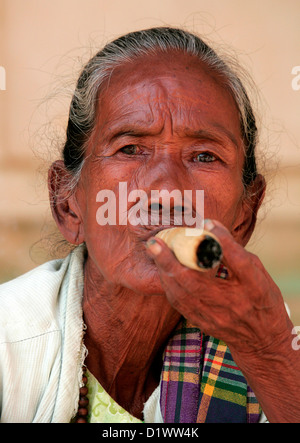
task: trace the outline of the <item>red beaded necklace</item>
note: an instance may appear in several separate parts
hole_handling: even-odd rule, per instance
[[[80,393],[78,405],[78,409],[77,414],[75,418],[75,423],[88,423],[87,417],[88,413],[88,409],[89,401],[87,397],[88,389],[86,385],[87,381],[87,378],[86,373],[87,369],[86,366],[83,366],[83,374],[82,379],[83,385],[80,389]]]

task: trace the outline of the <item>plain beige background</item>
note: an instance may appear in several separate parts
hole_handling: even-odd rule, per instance
[[[109,40],[130,31],[153,26],[169,25],[182,27],[200,34],[220,48],[229,46],[252,75],[260,94],[259,106],[261,127],[260,152],[266,153],[262,165],[267,177],[269,190],[256,232],[249,249],[258,254],[279,287],[291,308],[294,322],[300,325],[300,104],[300,91],[292,88],[292,69],[300,64],[300,4],[299,0],[166,0],[0,0],[0,64],[6,71],[6,90],[0,90],[0,283],[31,269],[48,258],[47,244],[39,241],[51,232],[46,180],[48,163],[57,157],[62,144],[69,102],[76,78],[83,63]]]

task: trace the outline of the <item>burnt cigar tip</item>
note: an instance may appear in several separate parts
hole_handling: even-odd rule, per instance
[[[197,263],[199,267],[207,269],[215,267],[221,261],[222,257],[222,249],[219,243],[213,238],[207,235],[200,243],[196,251]]]

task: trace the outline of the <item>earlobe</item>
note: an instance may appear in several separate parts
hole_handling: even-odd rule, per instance
[[[236,226],[234,228],[232,233],[237,242],[244,246],[248,243],[253,232],[256,224],[258,211],[263,201],[265,195],[266,187],[266,183],[264,178],[262,175],[258,174],[252,184],[248,186],[248,189],[246,190],[246,194],[242,203],[241,214],[238,221]]]
[[[83,223],[77,201],[74,192],[71,192],[69,184],[72,177],[69,171],[66,170],[63,161],[59,160],[53,163],[50,168],[48,174],[48,184],[50,204],[53,217],[61,233],[68,242],[74,244],[81,244],[84,240]]]

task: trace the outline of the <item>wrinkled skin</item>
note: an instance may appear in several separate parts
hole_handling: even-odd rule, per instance
[[[192,57],[176,54],[166,54],[140,59],[115,70],[108,84],[100,90],[96,126],[89,143],[81,178],[76,192],[62,203],[54,200],[53,215],[64,237],[73,244],[87,243],[88,257],[85,265],[84,316],[87,327],[85,342],[88,349],[87,365],[103,386],[120,404],[137,417],[141,417],[144,402],[158,384],[161,366],[159,362],[164,344],[182,315],[207,333],[223,340],[229,345],[235,359],[254,390],[268,418],[273,421],[295,421],[294,410],[289,416],[282,404],[282,394],[278,389],[278,373],[287,372],[287,379],[282,382],[290,404],[299,390],[283,362],[288,360],[298,375],[299,361],[290,349],[292,324],[287,316],[280,291],[265,270],[259,259],[244,249],[254,229],[257,213],[264,194],[264,180],[260,175],[246,192],[242,180],[244,154],[238,110],[232,97],[220,79]],[[142,188],[149,196],[152,189],[204,190],[205,202],[205,218],[214,220],[213,225],[207,225],[219,238],[224,251],[224,262],[230,273],[226,281],[214,277],[214,272],[201,273],[187,269],[178,262],[161,240],[147,248],[146,243],[157,231],[158,226],[100,226],[95,219],[100,204],[95,199],[100,189],[111,189],[117,196],[119,181],[127,182],[129,191]],[[59,160],[53,164],[49,175],[50,193],[63,197],[66,192],[58,179],[67,173]]]

